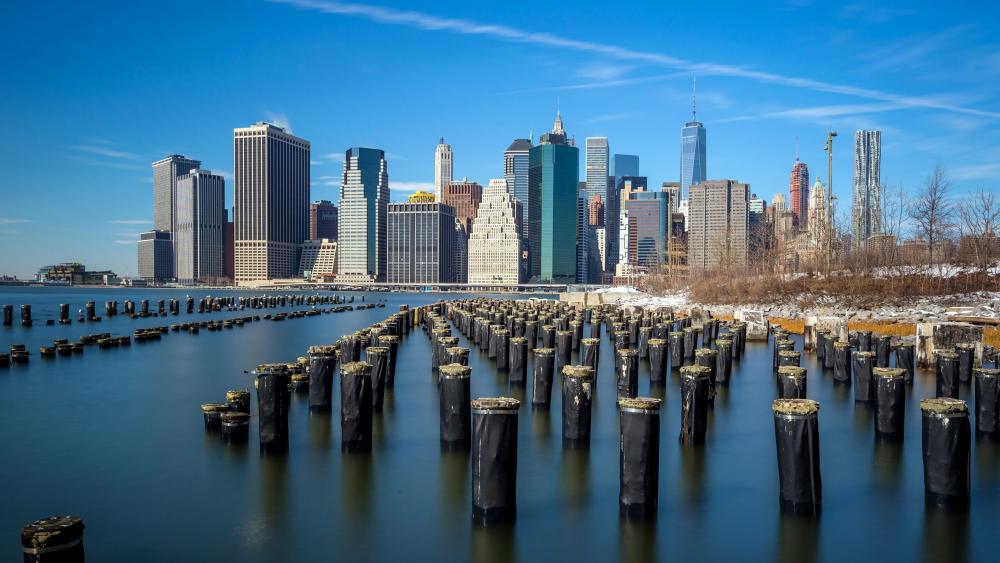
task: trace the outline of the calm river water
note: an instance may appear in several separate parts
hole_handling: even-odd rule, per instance
[[[563,450],[557,385],[549,413],[521,407],[518,452],[518,518],[514,527],[484,530],[470,526],[470,470],[467,454],[441,453],[438,441],[438,399],[424,333],[415,331],[401,343],[395,389],[387,394],[385,410],[376,420],[372,455],[341,455],[338,417],[310,415],[303,395],[293,395],[290,417],[290,451],[285,459],[260,458],[254,420],[248,447],[227,447],[203,430],[200,403],[223,400],[226,389],[252,387],[247,370],[263,362],[292,361],[311,345],[323,344],[386,317],[404,303],[412,306],[459,296],[418,293],[370,293],[366,302],[385,302],[386,308],[307,317],[278,323],[263,321],[226,331],[166,334],[161,341],[50,359],[38,358],[38,346],[92,332],[132,333],[133,329],[179,322],[246,316],[247,312],[141,319],[116,318],[97,323],[44,326],[44,319],[57,317],[58,303],[70,303],[74,318],[86,300],[96,300],[102,315],[104,300],[182,298],[186,291],[3,288],[0,303],[15,304],[15,327],[0,327],[0,347],[24,342],[32,352],[30,364],[0,371],[0,427],[4,428],[0,480],[4,485],[0,526],[0,560],[19,559],[19,528],[38,517],[71,513],[84,517],[87,560],[104,562],[249,561],[698,561],[702,560],[865,561],[994,561],[1000,551],[1000,446],[977,441],[972,448],[972,509],[967,515],[931,514],[924,511],[919,399],[933,394],[933,372],[919,372],[908,396],[905,442],[900,446],[875,444],[871,409],[854,404],[850,389],[835,387],[807,354],[808,396],[819,401],[824,510],[819,520],[782,517],[779,512],[773,420],[770,405],[776,393],[769,345],[750,342],[728,389],[721,389],[710,419],[706,446],[682,449],[677,442],[680,417],[677,375],[662,393],[659,516],[652,524],[621,523],[618,514],[618,435],[610,342],[603,337],[590,450]],[[474,349],[470,357],[473,397],[508,395],[531,399],[496,374],[491,361]],[[32,303],[36,326],[17,327],[18,304]],[[649,394],[648,365],[642,362],[639,395]],[[962,399],[972,399],[969,387],[962,387]]]

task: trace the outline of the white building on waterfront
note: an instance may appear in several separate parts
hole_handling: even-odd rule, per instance
[[[323,275],[332,275],[336,274],[337,256],[337,240],[325,239],[306,240],[303,244],[300,263],[298,271],[298,276],[304,279],[307,277],[313,280],[322,281]]]
[[[487,188],[483,194],[468,242],[468,284],[507,285],[519,284],[521,240],[516,217],[515,201],[510,192],[506,179],[491,179]],[[566,249],[567,252],[575,252],[575,249]]]

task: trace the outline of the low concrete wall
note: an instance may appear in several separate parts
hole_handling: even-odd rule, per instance
[[[805,327],[804,332],[804,349],[812,351],[815,347],[817,333],[820,331],[830,331],[838,340],[845,341],[849,340],[848,323],[848,318],[832,316],[821,316],[812,315],[806,317],[804,323]]]
[[[756,310],[740,309],[735,312],[734,317],[737,320],[747,324],[747,333],[746,337],[748,341],[762,340],[767,342],[769,333],[769,323],[767,315],[764,312]]]
[[[962,343],[974,344],[976,348],[976,366],[981,365],[983,352],[983,327],[968,323],[950,322],[935,322],[933,323],[918,323],[916,329],[917,338],[916,347],[916,361],[918,366],[924,368],[932,367],[935,357],[935,349],[953,350],[955,345]]]

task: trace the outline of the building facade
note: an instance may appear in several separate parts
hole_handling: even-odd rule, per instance
[[[601,195],[595,195],[590,198],[588,205],[588,225],[595,227],[603,227],[605,219],[605,206]]]
[[[174,263],[172,239],[169,231],[155,230],[140,233],[140,238],[138,242],[138,276],[148,282],[161,283],[172,280]]]
[[[607,137],[587,137],[585,141],[585,189],[581,196],[587,203],[595,196],[606,197],[607,185],[607,179],[610,174],[609,167],[609,145]]]
[[[301,243],[308,238],[308,220],[310,180],[310,143],[273,124],[260,122],[248,127],[234,129],[235,243],[235,274],[237,283],[294,277],[297,273]]]
[[[881,232],[881,199],[880,166],[881,132],[876,130],[860,130],[855,132],[852,204],[852,239],[856,249],[865,248],[868,237]]]
[[[338,209],[333,203],[327,200],[321,200],[309,204],[309,240],[316,240],[327,239],[336,240],[338,229]]]
[[[530,209],[528,176],[529,172],[529,153],[532,147],[532,141],[528,139],[515,139],[504,152],[504,177],[507,181],[511,193],[521,204],[525,210]],[[518,226],[526,240],[528,236],[528,226],[526,222]]]
[[[359,283],[384,281],[386,273],[387,212],[390,197],[388,179],[387,162],[383,151],[378,149],[355,147],[346,151],[340,193],[339,211],[338,280]]]
[[[558,113],[552,132],[543,134],[538,145],[531,148],[529,156],[529,211],[530,275],[532,280],[545,283],[574,283],[577,278],[577,263],[579,150],[568,141],[561,117]]]
[[[517,201],[510,193],[506,179],[492,179],[484,193],[468,241],[468,270],[467,279],[469,284],[500,285],[515,285],[520,283],[521,237],[516,216]]]
[[[454,282],[455,220],[453,209],[445,204],[419,200],[415,202],[399,203],[389,203],[387,213],[388,220],[387,243],[387,283],[411,283],[426,284]]]
[[[824,184],[817,178],[810,192],[810,201],[808,211],[807,227],[811,238],[815,241],[824,240],[824,235],[826,227],[826,196]]]
[[[153,229],[172,233],[176,226],[176,182],[178,177],[200,168],[202,162],[180,155],[174,154],[152,163],[153,177]]]
[[[453,209],[455,219],[463,224],[467,230],[471,228],[471,224],[476,216],[479,205],[482,199],[483,189],[481,185],[464,178],[460,181],[454,181],[444,189],[442,202]]]
[[[807,230],[808,226],[809,192],[809,174],[807,165],[796,158],[796,160],[791,171],[789,192],[790,210],[794,214],[799,230],[803,231]]]
[[[611,163],[610,176],[639,176],[639,155],[614,154]]]
[[[648,271],[657,271],[665,260],[667,251],[670,213],[669,194],[661,191],[647,191],[644,186],[641,191],[632,191],[627,200],[622,201],[623,211],[628,215],[629,235],[629,251],[635,255],[629,260],[632,265],[644,268]]]
[[[692,185],[689,198],[688,241],[689,267],[694,270],[701,269],[740,267],[747,265],[748,245],[748,210],[749,186],[734,180],[710,180]]]
[[[177,178],[176,219],[176,229],[173,235],[175,266],[175,276],[180,283],[217,283],[226,276],[225,259],[225,243],[227,219],[225,204],[225,183],[223,177],[204,170],[197,169]]]
[[[434,194],[436,201],[442,201],[442,197],[445,189],[451,182],[453,177],[453,154],[450,145],[446,144],[442,136],[435,150],[435,190]]]
[[[321,281],[336,274],[337,248],[337,241],[329,239],[312,239],[304,241],[298,271],[298,276],[303,279]]]

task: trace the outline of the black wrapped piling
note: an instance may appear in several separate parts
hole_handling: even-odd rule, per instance
[[[221,436],[224,443],[231,444],[244,444],[248,442],[249,428],[249,413],[230,411],[222,413],[221,418]]]
[[[968,384],[972,382],[975,359],[976,345],[968,343],[960,343],[955,346],[955,353],[958,354],[958,381],[963,384]]]
[[[578,350],[580,342],[583,338],[583,323],[580,321],[571,321],[569,324],[569,330],[573,333],[572,340],[572,350]]]
[[[400,339],[399,335],[381,335],[378,340],[378,345],[389,349],[388,371],[386,381],[386,387],[390,389],[394,387],[398,354],[398,350]],[[463,348],[465,351],[466,362],[467,364],[468,348]]]
[[[966,402],[948,397],[923,399],[920,404],[922,419],[922,447],[924,471],[925,503],[928,507],[961,510],[968,509],[970,497],[970,458],[971,432]]]
[[[638,393],[638,385],[639,357],[638,350],[631,348],[624,348],[616,351],[617,360],[616,365],[616,385],[618,398],[635,398]]]
[[[556,357],[556,370],[561,370],[563,366],[572,365],[572,344],[573,332],[566,330],[556,331],[555,339]]]
[[[580,360],[580,364],[590,367],[594,372],[595,381],[599,368],[600,342],[599,338],[586,338],[581,341]]]
[[[858,351],[867,352],[876,351],[872,349],[872,331],[864,331],[857,331],[857,343]]]
[[[710,389],[709,373],[710,369],[703,366],[692,365],[681,367],[681,426],[679,439],[681,444],[688,445],[697,445],[704,444],[708,420],[708,405]]]
[[[876,367],[883,368],[889,367],[889,361],[892,347],[891,336],[886,335],[882,335],[878,337],[876,344]]]
[[[959,399],[959,377],[958,373],[959,361],[958,354],[950,351],[938,351],[936,354],[936,397],[949,397],[955,399]]]
[[[501,328],[496,330],[494,335],[496,348],[495,353],[496,368],[499,370],[508,370],[510,366],[510,334],[507,329]]]
[[[851,361],[851,348],[849,342],[836,342],[834,345],[834,356],[833,379],[835,383],[850,385],[852,380]]]
[[[85,526],[82,518],[75,516],[57,516],[37,520],[23,527],[21,531],[21,543],[24,563],[85,563],[84,553],[83,537]]]
[[[538,324],[537,320],[527,320],[524,324],[524,337],[526,340],[529,349],[533,349],[537,346]]]
[[[669,343],[669,351],[672,370],[679,370],[684,364],[684,332],[675,332],[668,333]]]
[[[717,384],[728,385],[731,379],[732,373],[733,356],[734,344],[732,340],[720,338],[715,341],[717,353],[716,380]]]
[[[650,368],[650,384],[663,384],[665,381],[669,361],[667,341],[659,338],[653,338],[648,341],[648,353]]]
[[[514,398],[483,398],[472,401],[473,434],[472,447],[472,516],[474,525],[481,526],[512,523],[516,517],[517,438],[519,401]]]
[[[330,412],[333,406],[332,401],[333,379],[336,366],[336,350],[334,346],[313,346],[308,349],[309,357],[309,407],[311,411],[320,412]]]
[[[96,302],[92,301],[89,301],[85,303],[86,318],[88,321],[92,321],[97,320],[96,313]]]
[[[371,450],[372,440],[373,404],[372,365],[366,362],[355,361],[341,364],[341,375],[340,382],[342,445],[342,450],[348,452],[367,452]]]
[[[12,326],[13,322],[13,305],[5,304],[3,307],[3,318],[2,322],[3,326]]]
[[[828,333],[824,340],[824,348],[823,365],[824,369],[833,369],[836,357],[836,345],[839,340]]]
[[[641,360],[642,359],[648,358],[648,343],[651,338],[653,327],[649,326],[644,326],[639,329],[638,349]]]
[[[470,352],[468,348],[457,346],[453,346],[445,349],[445,361],[441,364],[453,364],[468,365],[469,361],[469,354]]]
[[[388,374],[389,348],[378,346],[369,346],[366,350],[366,362],[372,366],[371,372],[372,388],[372,406],[376,412],[381,411],[383,407],[386,385]]]
[[[548,324],[541,326],[541,348],[555,348],[555,334],[556,330],[554,326]]]
[[[29,327],[33,324],[31,312],[31,305],[27,304],[21,304],[21,325],[24,326]]]
[[[613,348],[616,350],[628,348],[629,346],[629,335],[628,331],[621,330],[623,331],[615,331],[612,335]]]
[[[806,369],[798,366],[782,366],[778,368],[777,380],[778,386],[778,399],[806,399],[807,385]]]
[[[778,355],[778,367],[787,366],[800,366],[801,354],[799,351],[791,350],[781,350]]]
[[[589,446],[591,430],[591,413],[594,378],[594,372],[591,367],[579,366],[563,366],[562,371],[562,432],[564,443],[568,445],[583,447]]]
[[[773,369],[777,370],[781,363],[780,357],[782,352],[787,351],[794,351],[794,342],[786,338],[781,338],[775,340],[772,356],[773,364]]]
[[[509,340],[509,382],[522,385],[526,383],[527,373],[527,340],[522,337],[514,337]]]
[[[906,384],[912,384],[915,370],[915,345],[910,342],[900,342],[895,349],[896,355],[896,367],[905,369],[907,373],[904,378]]]
[[[684,338],[683,343],[683,358],[686,360],[693,360],[698,341],[698,330],[692,327],[686,327],[683,331]]]
[[[787,514],[800,515],[818,515],[821,507],[822,485],[820,466],[820,451],[818,425],[819,403],[808,399],[778,399],[771,404],[774,417],[779,479],[779,503],[782,511]]]
[[[854,379],[855,402],[871,403],[874,399],[874,390],[873,373],[876,352],[854,352],[852,358],[852,368]]]
[[[825,366],[825,361],[826,341],[828,334],[826,331],[816,330],[815,353],[817,360],[821,365]]]
[[[439,336],[432,344],[432,356],[434,360],[432,366],[435,370],[438,366],[450,363],[448,349],[456,347],[459,341],[457,337],[447,336]]]
[[[457,364],[448,364],[439,367],[439,410],[440,441],[443,448],[448,450],[463,449],[468,449],[471,442],[471,407],[470,380],[471,368],[465,365]]]
[[[64,304],[59,304],[59,324],[69,324],[72,322],[69,315],[69,304],[62,303]]]
[[[259,435],[260,446],[262,455],[280,455],[288,451],[288,418],[290,373],[286,364],[266,364],[256,367],[256,384],[258,407]]]
[[[708,368],[708,374],[710,385],[710,389],[708,401],[709,405],[714,405],[714,399],[716,395],[717,375],[716,371],[717,367],[717,351],[709,348],[699,348],[695,353],[695,364]]]
[[[249,390],[243,389],[236,390],[228,390],[226,393],[226,401],[229,407],[229,411],[250,414],[250,405],[251,395]]]
[[[223,412],[228,412],[230,408],[228,403],[206,403],[201,405],[201,410],[203,414],[205,431],[211,433],[218,432],[221,428],[221,416]]]
[[[554,362],[555,350],[552,348],[536,348],[534,351],[534,373],[532,387],[532,405],[540,407],[549,407],[551,399],[551,391],[554,369]]]
[[[659,470],[660,400],[655,398],[622,398],[618,399],[620,430],[619,444],[620,486],[619,501],[620,515],[628,519],[645,519],[655,517],[657,510]]]
[[[1000,370],[993,368],[976,368],[974,376],[975,380],[974,387],[976,432],[978,436],[996,439],[1000,437]]]
[[[340,359],[341,363],[349,363],[354,362],[360,359],[360,347],[356,337],[354,334],[341,337],[340,342],[340,348],[341,352]]]
[[[877,367],[873,369],[875,406],[874,427],[876,439],[886,441],[902,441],[904,433],[905,407],[905,370],[901,368],[885,368]]]

